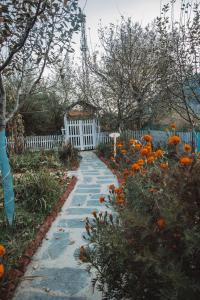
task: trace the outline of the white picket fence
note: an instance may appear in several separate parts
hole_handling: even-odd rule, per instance
[[[50,135],[46,136],[28,136],[23,139],[24,150],[38,150],[42,149],[46,150],[57,149],[63,145],[65,141],[65,136],[63,135]],[[138,130],[136,131],[126,131],[121,133],[121,137],[125,137],[128,139],[132,138],[140,140],[139,139],[145,134],[149,132],[153,137],[153,139],[155,143],[159,142],[164,143],[166,142],[168,136],[166,132],[165,131],[149,130],[151,131],[143,130]],[[108,143],[112,141],[112,140],[109,136],[109,132],[101,132],[96,135],[96,146],[101,143],[107,144]],[[176,134],[180,136],[183,142],[192,144],[192,132],[176,132]],[[14,147],[14,143],[12,139],[8,137],[7,141],[9,147]]]
[[[112,139],[111,138],[109,135],[109,132],[101,132],[97,134],[96,139],[97,137],[96,144],[97,145],[101,143],[106,144],[110,142],[111,142]]]
[[[23,144],[24,150],[38,150],[42,149],[46,150],[57,149],[62,146],[64,140],[64,136],[62,135],[49,135],[47,136],[28,136],[24,137],[23,142],[22,140]],[[8,146],[9,146],[12,148],[14,148],[14,141],[11,139],[13,138],[8,138],[7,141]]]

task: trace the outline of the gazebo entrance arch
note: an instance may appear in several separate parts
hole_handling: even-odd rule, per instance
[[[71,143],[72,145],[80,150],[84,150],[95,149],[99,138],[100,130],[99,120],[98,119],[96,113],[98,109],[94,106],[84,101],[78,101],[68,107],[67,111],[64,116],[64,127],[63,131],[65,143]]]

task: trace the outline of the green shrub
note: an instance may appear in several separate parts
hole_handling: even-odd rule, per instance
[[[110,158],[113,154],[113,147],[112,143],[104,144],[105,143],[100,143],[97,147],[96,152],[98,156],[103,157],[106,159],[110,159]]]
[[[65,166],[70,167],[77,163],[81,159],[81,155],[80,157],[78,149],[74,148],[72,144],[70,143],[69,143],[65,145],[60,149],[59,150],[59,158],[60,160]]]
[[[27,170],[33,169],[38,169],[40,165],[40,152],[25,152],[25,153],[18,155],[15,154],[10,156],[10,163],[12,168],[14,172],[24,172]]]
[[[17,181],[16,186],[15,184],[16,201],[23,206],[30,212],[42,212],[44,213],[49,212],[52,207],[52,204],[56,202],[60,196],[62,191],[62,187],[60,185],[58,180],[54,176],[49,174],[48,172],[43,170],[36,173],[30,172],[29,171],[22,175]]]

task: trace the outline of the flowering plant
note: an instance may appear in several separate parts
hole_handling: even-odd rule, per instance
[[[3,261],[4,256],[6,253],[5,247],[4,246],[0,244],[0,280],[4,277],[5,269]]]
[[[185,300],[189,298],[197,300],[200,292],[200,254],[199,250],[200,238],[200,162],[199,155],[191,153],[191,147],[187,144],[181,144],[181,139],[173,136],[168,139],[168,143],[173,147],[172,152],[153,147],[152,137],[145,137],[140,141],[131,140],[127,143],[121,140],[118,144],[118,153],[115,161],[120,167],[122,182],[121,187],[109,186],[110,194],[107,200],[101,197],[100,202],[105,204],[113,210],[113,214],[105,213],[95,213],[92,224],[87,219],[88,247],[85,248],[85,256],[90,268],[96,269],[96,281],[99,289],[103,292],[106,299],[133,299],[137,300],[144,299],[168,299]],[[124,148],[127,152],[121,152]]]

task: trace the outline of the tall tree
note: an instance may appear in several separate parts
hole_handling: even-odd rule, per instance
[[[78,9],[78,0],[39,0],[35,1],[29,0],[18,0],[14,1],[8,0],[2,0],[0,6],[0,41],[1,45],[0,52],[0,164],[3,180],[3,184],[5,199],[5,208],[8,221],[11,225],[13,218],[14,208],[12,180],[9,163],[6,153],[5,130],[6,124],[33,91],[42,78],[45,67],[50,65],[57,60],[58,62],[64,56],[64,52],[69,50],[71,37],[73,32],[78,30],[81,17],[80,9]],[[8,115],[6,104],[6,94],[4,80],[10,74],[17,74],[18,82],[15,91],[15,105],[13,110]],[[29,81],[29,85],[23,85],[25,81]]]

